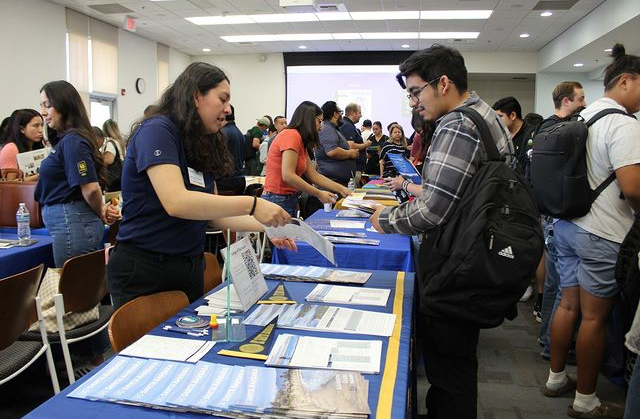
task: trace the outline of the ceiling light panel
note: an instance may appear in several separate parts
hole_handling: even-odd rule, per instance
[[[369,32],[367,33],[361,33],[362,39],[418,39],[418,32]]]
[[[316,18],[320,21],[343,21],[347,20],[348,21],[352,20],[350,13],[346,12],[325,12],[321,13],[315,13]]]
[[[414,19],[420,19],[420,11],[375,11],[373,12],[351,12],[350,14],[353,20],[391,20]]]
[[[477,39],[480,33],[478,32],[420,32],[420,39]]]
[[[184,18],[187,20],[197,25],[222,25],[245,24],[256,23],[246,15],[229,15],[227,16],[210,16],[194,17],[190,17]]]
[[[431,11],[428,10],[420,12],[420,19],[427,20],[458,20],[481,19],[488,19],[492,15],[493,11],[491,10],[437,10]]]
[[[282,13],[280,14],[271,14],[249,15],[247,16],[256,23],[281,23],[304,22],[317,22],[318,20],[315,13]]]

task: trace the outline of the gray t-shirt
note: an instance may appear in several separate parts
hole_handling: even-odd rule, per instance
[[[327,153],[339,147],[349,151],[350,147],[348,142],[344,136],[337,130],[336,125],[329,121],[324,121],[322,128],[319,134],[320,147],[315,149],[315,155],[318,172],[327,177],[340,183],[346,183],[354,174],[356,170],[356,159],[337,160],[327,156]]]

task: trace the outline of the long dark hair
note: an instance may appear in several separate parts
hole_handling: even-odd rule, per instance
[[[303,101],[295,110],[287,127],[287,128],[296,130],[301,135],[304,147],[308,152],[319,146],[319,137],[315,119],[323,114],[322,109],[316,104],[310,101]]]
[[[19,153],[22,153],[31,150],[43,148],[42,142],[33,142],[31,149],[30,146],[31,141],[21,132],[21,129],[26,127],[34,117],[39,117],[42,121],[42,116],[36,111],[32,109],[18,109],[12,113],[10,122],[7,127],[5,134],[0,142],[0,146],[3,146],[7,143],[11,142],[15,143],[18,149]]]
[[[224,177],[230,175],[233,170],[233,164],[226,143],[220,131],[216,133],[207,133],[195,105],[196,91],[205,96],[212,89],[218,86],[222,81],[230,81],[222,70],[210,64],[200,62],[196,62],[189,65],[170,87],[165,90],[156,108],[145,115],[145,120],[154,116],[163,114],[169,117],[177,126],[180,133],[188,164],[196,170],[211,173],[216,177]]]
[[[628,73],[632,74],[634,77],[640,75],[640,57],[632,55],[627,55],[625,52],[625,47],[621,44],[618,43],[613,46],[611,56],[613,59],[612,63],[608,65],[604,71],[604,81],[605,91],[612,89],[615,85],[618,78],[621,74]]]
[[[44,91],[47,97],[49,103],[61,116],[61,126],[56,128],[60,138],[68,133],[75,133],[84,138],[87,139],[92,148],[92,154],[100,184],[104,185],[106,181],[106,173],[103,159],[98,146],[98,139],[93,130],[84,104],[80,96],[75,87],[66,81],[60,80],[47,83],[40,89],[40,92]]]

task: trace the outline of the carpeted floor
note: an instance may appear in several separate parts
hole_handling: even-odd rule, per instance
[[[536,342],[539,330],[539,325],[532,316],[533,299],[527,302],[519,303],[519,316],[513,321],[507,321],[498,328],[481,331],[478,349],[479,368],[478,399],[478,419],[560,419],[569,418],[566,412],[573,399],[573,394],[558,398],[543,397],[542,390],[548,376],[549,362],[542,359],[539,354],[541,349]],[[608,379],[601,375],[598,381],[597,392],[600,398],[624,404],[624,389],[615,385]],[[425,414],[424,401],[428,386],[422,365],[417,369],[418,379],[418,414]],[[576,370],[574,366],[567,366],[567,372],[574,377]]]

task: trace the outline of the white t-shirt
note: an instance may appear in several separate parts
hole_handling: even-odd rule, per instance
[[[363,141],[366,141],[373,133],[372,131],[367,129],[367,130],[362,131],[361,134]]]
[[[640,122],[633,118],[619,114],[612,114],[602,118],[590,127],[587,142],[587,171],[589,183],[592,189],[597,188],[613,171],[625,166],[640,163]],[[592,205],[590,211],[587,215],[573,220],[575,224],[587,231],[598,236],[617,243],[621,243],[633,224],[633,210],[625,200],[620,199],[620,190],[616,179],[598,197]],[[608,98],[601,98],[590,105],[581,112],[581,116],[587,121],[600,111],[609,108],[617,108],[626,112],[625,108],[612,99]]]
[[[260,176],[265,176],[266,172],[266,167],[268,151],[268,139],[264,139],[261,143],[259,147],[259,160],[263,165],[262,172],[261,170]]]
[[[102,152],[104,155],[107,151],[115,156],[117,155],[116,151],[116,147],[117,147],[120,154],[119,154],[121,161],[124,161],[124,153],[119,143],[116,141],[110,138],[105,138],[105,140],[102,148]]]

